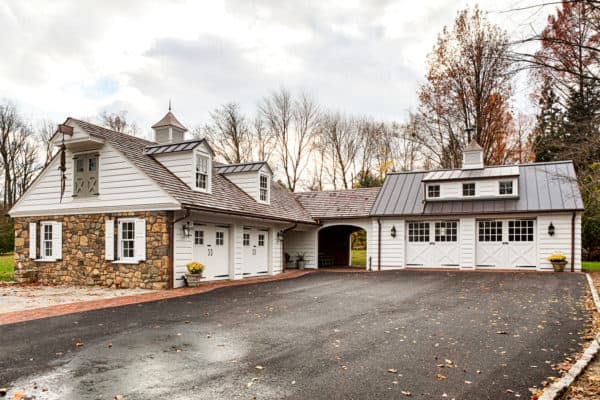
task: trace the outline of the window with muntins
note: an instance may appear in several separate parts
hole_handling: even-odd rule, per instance
[[[197,189],[208,190],[208,184],[209,178],[208,180],[209,168],[209,158],[206,156],[197,153],[196,158],[195,185]]]
[[[53,224],[42,224],[43,231],[42,244],[42,258],[52,258],[53,254]]]
[[[87,197],[94,196],[99,194],[98,184],[99,162],[99,158],[98,154],[82,154],[74,156],[73,183],[73,197]]]
[[[120,224],[121,234],[121,250],[120,259],[130,259],[134,258],[135,240],[135,221],[124,221]]]
[[[501,242],[503,230],[502,225],[502,221],[495,221],[479,221],[478,226],[478,237],[479,241],[484,242]]]
[[[511,181],[503,181],[499,182],[499,194],[502,195],[508,195],[513,194],[513,182]]]
[[[428,185],[427,188],[427,196],[430,198],[439,198],[440,196],[440,185]]]
[[[204,231],[202,231],[196,230],[195,232],[194,243],[197,245],[203,245],[204,243]]]
[[[264,202],[267,202],[269,198],[268,187],[268,177],[267,175],[263,175],[261,174],[259,180],[260,178],[260,200]]]
[[[438,222],[435,222],[435,242],[457,242],[457,229],[458,223],[455,221],[442,221]]]
[[[534,241],[534,220],[512,220],[508,222],[509,234],[509,241],[514,242],[530,242]]]
[[[246,233],[244,233],[243,236],[243,246],[250,246],[250,234]]]
[[[216,246],[223,246],[224,244],[224,232],[216,232]]]
[[[429,222],[408,222],[408,238],[409,242],[429,242],[430,238],[430,227]]]
[[[261,247],[265,245],[265,235],[263,234],[259,234],[258,237],[258,246]]]
[[[463,196],[467,197],[471,196],[475,196],[475,183],[464,183],[462,186],[462,188]]]

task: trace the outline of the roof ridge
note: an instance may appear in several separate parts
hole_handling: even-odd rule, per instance
[[[362,191],[380,189],[383,187],[381,186],[377,186],[373,187],[363,187],[359,188],[339,189],[315,190],[312,190],[300,192],[293,192],[294,195],[298,195],[320,193],[345,192]]]
[[[104,126],[100,125],[87,121],[71,117],[67,117],[76,123],[81,124],[90,125],[97,128],[107,131],[113,134],[117,134],[134,140],[141,141],[148,143],[148,147],[156,144],[156,142],[126,133],[117,131]]]
[[[521,167],[541,165],[556,164],[564,164],[573,163],[573,160],[557,160],[555,161],[534,162],[524,163],[509,164],[497,165],[485,165],[482,169],[494,168],[513,167]],[[440,169],[424,170],[402,171],[394,171],[386,173],[386,175],[395,175],[408,174],[425,173],[447,171],[460,171],[464,169],[460,168],[442,168]]]

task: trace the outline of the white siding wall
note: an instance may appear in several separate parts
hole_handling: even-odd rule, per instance
[[[178,203],[120,153],[107,143],[100,150],[96,151],[99,155],[99,195],[90,197],[72,197],[73,183],[73,152],[67,151],[66,155],[66,187],[62,202],[60,202],[60,195],[61,181],[59,167],[60,157],[56,157],[18,202],[11,211],[11,216],[43,215],[64,214],[84,212],[102,212],[149,209],[155,208],[170,209],[179,208]]]
[[[243,224],[238,223],[233,225],[230,231],[231,239],[233,244],[232,255],[234,276],[230,279],[243,279]]]
[[[226,177],[241,189],[255,199],[258,199],[258,171],[251,172],[237,173],[226,174]]]
[[[551,263],[546,258],[553,253],[562,253],[566,255],[569,263],[573,263],[571,252],[571,222],[572,214],[557,214],[553,215],[543,215],[538,217],[538,255],[539,263],[538,267],[542,269],[552,269]],[[581,215],[577,215],[575,229],[575,270],[581,271]],[[555,228],[554,236],[548,235],[548,227],[551,221]],[[564,269],[570,270],[572,264],[568,264]]]
[[[283,246],[283,242],[278,239],[278,233],[280,229],[275,228],[271,228],[269,232],[269,237],[271,249],[270,256],[270,274],[276,275],[282,272]]]
[[[381,266],[382,270],[387,269],[395,269],[405,267],[404,253],[405,255],[405,221],[396,219],[381,219],[381,236],[382,240],[381,247]],[[394,239],[391,235],[391,230],[394,226],[396,230],[396,236]]]
[[[476,243],[475,228],[475,218],[471,217],[459,218],[459,238],[458,238],[460,246],[460,264],[461,268],[468,269],[474,268],[475,262],[475,249]]]
[[[154,158],[167,168],[180,179],[188,185],[188,186],[193,187],[195,183],[194,181],[193,166],[193,151],[183,151],[181,152],[164,153],[155,155]]]
[[[504,197],[499,195],[499,181],[513,181],[513,196],[518,195],[518,179],[510,177],[504,179],[500,178],[492,179],[486,179],[467,181],[469,180],[459,181],[432,183],[440,186],[440,196],[437,200],[450,199],[459,199],[463,198],[462,191],[462,187],[463,183],[475,183],[476,193],[475,197]]]
[[[308,231],[290,231],[285,233],[284,251],[290,255],[293,262],[295,263],[298,253],[304,253],[306,262],[306,268],[317,268],[317,260],[318,232],[316,228]]]
[[[193,236],[186,238],[183,235],[183,225],[188,221],[186,220],[175,223],[174,230],[173,262],[174,274],[174,282],[173,287],[179,287],[185,285],[185,282],[180,278],[187,273],[187,269],[186,264],[193,260]]]

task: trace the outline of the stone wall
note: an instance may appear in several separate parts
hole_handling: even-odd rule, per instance
[[[15,280],[20,283],[37,282],[44,284],[62,284],[96,286],[115,288],[135,288],[164,289],[169,287],[170,275],[170,241],[173,216],[172,212],[139,212],[79,215],[40,217],[21,217],[15,219]],[[146,260],[135,264],[120,264],[105,260],[105,219],[115,219],[126,217],[144,218],[146,222]],[[62,221],[62,234],[63,240],[62,259],[55,262],[33,261],[29,256],[29,222],[38,222],[45,220]]]

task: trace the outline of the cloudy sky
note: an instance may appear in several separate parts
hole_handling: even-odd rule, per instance
[[[225,102],[237,100],[248,113],[253,113],[259,100],[271,90],[283,85],[291,89],[308,91],[322,104],[334,109],[391,120],[402,120],[417,103],[415,92],[425,73],[425,59],[443,25],[451,25],[457,11],[476,3],[463,0],[377,0],[367,1],[339,0],[259,1],[239,0],[210,1],[86,0],[3,0],[0,4],[0,98],[15,101],[28,119],[49,118],[61,122],[66,116],[92,117],[102,110],[127,110],[144,133],[163,115],[171,97],[175,114],[189,127],[206,122],[210,110]],[[518,37],[541,28],[550,9],[504,13],[500,11],[541,2],[533,0],[481,0],[480,7],[490,12],[490,18]],[[527,103],[526,88],[519,84],[517,94],[519,108]]]

